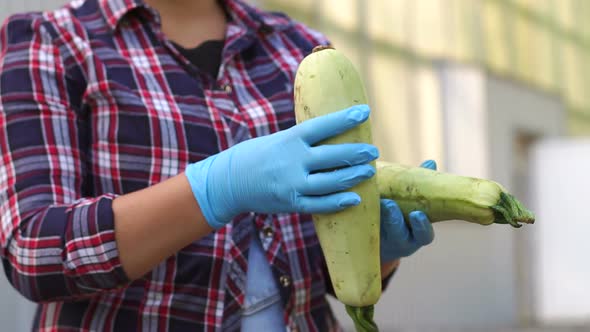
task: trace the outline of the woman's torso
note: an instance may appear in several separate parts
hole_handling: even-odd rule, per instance
[[[215,79],[198,71],[159,32],[157,16],[140,6],[140,2],[88,0],[44,15],[63,51],[61,56],[69,74],[69,82],[79,89],[79,100],[73,100],[73,111],[80,113],[80,138],[88,172],[83,180],[84,196],[96,196],[105,193],[124,194],[150,186],[182,172],[187,165],[249,138],[272,133],[294,125],[292,85],[297,64],[317,44],[324,42],[319,35],[281,16],[263,13],[237,1],[227,1],[233,20],[229,25],[218,75]],[[335,324],[325,299],[323,258],[309,215],[269,215],[247,214],[240,216],[225,228],[187,246],[128,287],[102,294],[85,301],[42,304],[38,313],[36,326],[52,326],[57,330],[69,327],[103,331],[158,330],[237,330],[243,305],[251,224],[255,224],[267,259],[279,284],[288,326],[310,331],[329,330]]]

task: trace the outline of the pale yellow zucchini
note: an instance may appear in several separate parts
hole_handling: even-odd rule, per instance
[[[314,224],[327,264],[329,273],[337,298],[346,305],[359,307],[375,304],[381,295],[380,254],[379,242],[380,216],[379,194],[374,177],[352,188],[361,198],[361,204],[336,213],[313,215]],[[300,63],[295,77],[295,115],[298,123],[315,117],[342,110],[351,106],[368,103],[364,87],[358,73],[350,61],[341,53],[336,50],[329,49],[317,49]],[[372,143],[370,119],[361,125],[338,136],[325,141],[320,144],[352,143],[357,142]]]
[[[509,224],[515,227],[521,227],[521,223],[534,224],[534,214],[528,210],[500,184],[494,181],[446,173],[418,167],[405,166],[400,164],[377,161],[377,181],[381,197],[395,200],[406,217],[409,212],[419,210],[427,214],[431,222],[450,220],[459,220],[471,222],[483,225],[489,225],[493,223],[504,224]]]

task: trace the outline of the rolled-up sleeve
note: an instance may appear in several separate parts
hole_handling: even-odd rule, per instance
[[[68,75],[68,69],[72,61],[64,61],[63,46],[54,42],[55,29],[46,25],[41,17],[31,14],[10,17],[0,29],[0,214],[1,218],[0,253],[7,278],[17,290],[31,300],[38,302],[79,298],[110,290],[129,282],[120,263],[115,237],[112,202],[116,195],[108,194],[88,198],[87,182],[88,141],[85,122],[79,106],[83,91],[81,84]]]

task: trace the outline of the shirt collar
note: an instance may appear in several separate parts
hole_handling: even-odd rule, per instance
[[[291,22],[289,18],[284,14],[272,13],[266,12],[246,3],[242,0],[221,0],[224,4],[232,20],[232,22],[248,30],[267,32],[281,30],[289,26]],[[141,0],[99,0],[100,7],[107,23],[112,30],[115,30],[120,22],[128,13],[137,8],[147,8],[148,6]],[[156,14],[156,19],[159,19]]]
[[[287,16],[283,14],[266,12],[249,4],[242,0],[223,0],[233,22],[238,25],[250,30],[263,32],[263,33],[282,30],[290,26],[291,21]]]
[[[140,7],[146,7],[145,3],[141,0],[99,0],[100,8],[107,23],[112,30],[115,30],[123,17],[127,15],[131,11]]]

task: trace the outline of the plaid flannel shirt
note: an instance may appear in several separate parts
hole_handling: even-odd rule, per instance
[[[49,331],[234,331],[239,329],[246,277],[250,227],[255,223],[267,258],[280,285],[288,331],[340,331],[327,302],[325,262],[309,214],[244,214],[222,229],[180,250],[137,281],[129,281],[122,269],[115,239],[112,202],[117,196],[145,188],[183,172],[188,163],[199,161],[246,139],[283,130],[295,124],[292,85],[297,65],[316,45],[328,43],[322,35],[282,14],[262,11],[239,0],[223,1],[230,15],[219,75],[215,78],[205,75],[184,58],[162,34],[159,14],[139,0],[76,0],[54,11],[17,14],[5,21],[0,32],[0,254],[7,277],[19,293],[40,304],[34,322],[34,330]]]

